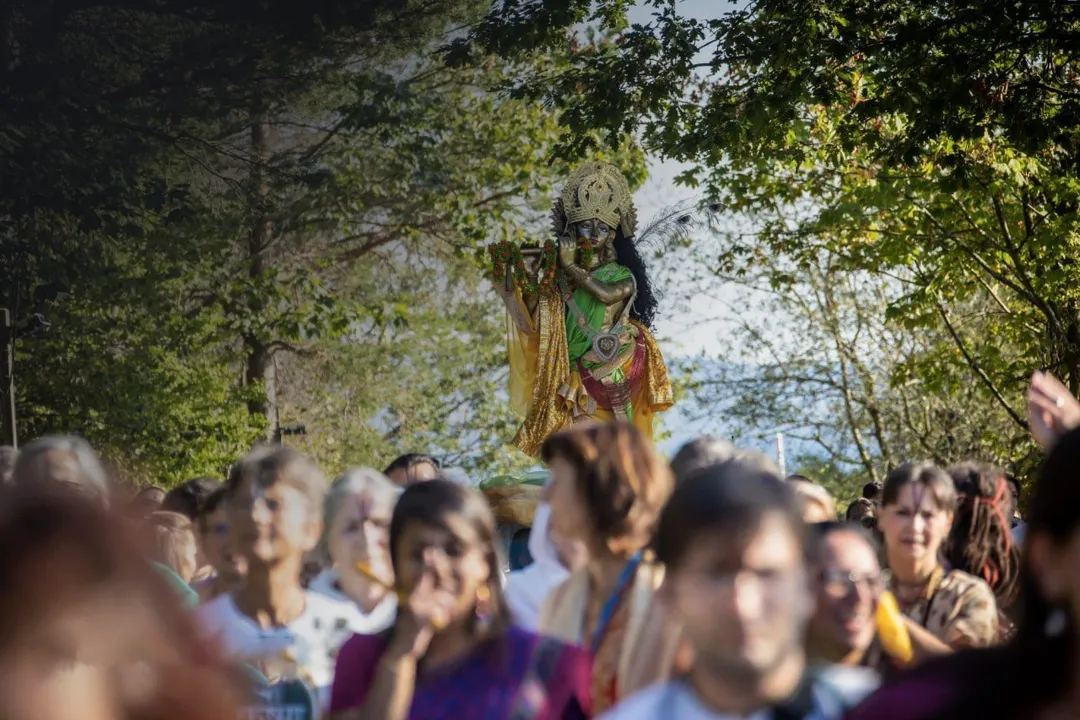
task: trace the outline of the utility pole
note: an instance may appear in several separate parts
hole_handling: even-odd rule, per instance
[[[784,437],[782,433],[777,433],[776,436],[777,462],[782,475],[787,476],[786,464],[786,460],[784,446]]]
[[[14,447],[18,447],[15,401],[14,366],[14,351],[15,333],[10,311],[6,308],[0,308],[0,352],[3,356],[0,360],[0,424],[3,430],[3,434],[0,438],[0,444],[8,445]]]

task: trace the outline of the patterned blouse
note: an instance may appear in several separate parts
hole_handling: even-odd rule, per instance
[[[939,566],[921,596],[910,603],[900,602],[900,608],[904,615],[914,621],[954,649],[991,646],[999,641],[999,617],[994,594],[985,581],[959,570],[946,571]]]

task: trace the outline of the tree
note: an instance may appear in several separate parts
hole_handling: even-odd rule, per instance
[[[968,367],[942,328],[910,328],[887,319],[887,310],[905,290],[899,282],[861,272],[835,272],[836,259],[823,254],[813,266],[771,255],[764,270],[723,277],[725,292],[715,299],[724,307],[717,334],[725,343],[718,357],[698,361],[693,407],[696,414],[726,418],[735,437],[768,438],[781,431],[796,450],[797,464],[812,477],[826,476],[839,498],[852,496],[863,483],[882,479],[889,470],[906,461],[930,460],[943,467],[972,458],[1026,472],[1031,460],[1023,455],[1029,438],[996,409],[986,388],[968,381]],[[997,340],[977,333],[982,308],[963,308],[972,328],[963,339],[977,348]],[[781,286],[772,281],[781,272],[797,276]],[[697,246],[694,252],[707,256],[713,248]]]
[[[139,51],[129,58],[107,42],[119,23],[112,5],[78,14],[87,29],[70,47],[87,66],[72,82],[106,81],[105,65],[123,66],[114,91],[138,107],[107,104],[93,129],[116,140],[139,139],[135,149],[105,148],[110,172],[139,178],[138,187],[108,187],[116,208],[75,191],[45,214],[11,215],[23,239],[10,276],[25,279],[6,300],[52,319],[48,337],[19,342],[21,377],[20,403],[32,433],[79,430],[113,451],[124,465],[169,482],[194,471],[217,472],[262,432],[277,438],[282,422],[306,425],[305,445],[331,466],[376,462],[398,448],[436,450],[471,469],[519,464],[500,447],[514,420],[495,398],[503,383],[503,316],[496,297],[487,295],[473,253],[489,240],[546,234],[550,191],[567,163],[548,163],[558,129],[545,108],[493,92],[524,65],[493,61],[447,69],[431,52],[450,29],[480,15],[484,3],[386,2],[314,29],[307,18],[291,33],[287,19],[257,11],[250,22],[212,3],[183,8],[129,3],[122,15],[137,26],[161,31],[140,36]],[[211,448],[179,459],[176,448],[191,434]],[[623,155],[640,181],[645,167],[639,152],[628,146]],[[83,226],[73,212],[84,205],[102,221]],[[528,62],[556,64],[564,60],[557,52]],[[68,134],[79,118],[75,112],[55,132]],[[252,415],[243,422],[237,404],[246,404]],[[60,360],[69,348],[80,348],[68,363]],[[71,102],[89,101],[77,86]]]
[[[752,272],[763,267],[762,255],[783,254],[805,272],[825,253],[836,260],[832,273],[864,271],[889,276],[904,289],[886,308],[889,319],[915,329],[941,332],[964,363],[969,381],[978,383],[1018,431],[1026,425],[1020,394],[1032,370],[1050,368],[1066,377],[1073,392],[1080,392],[1080,307],[1077,303],[1076,244],[1077,182],[1075,41],[1080,24],[1071,2],[979,3],[962,0],[783,2],[764,0],[708,21],[682,16],[673,4],[657,1],[651,22],[627,27],[624,2],[600,2],[590,18],[614,37],[576,47],[572,66],[538,73],[515,83],[516,92],[546,99],[561,109],[565,147],[588,145],[598,128],[617,138],[636,131],[647,151],[691,164],[683,179],[747,220],[748,231],[728,231],[717,269]],[[466,58],[478,48],[512,55],[516,40],[532,47],[569,43],[567,17],[579,22],[590,4],[571,0],[556,4],[499,6],[470,37],[451,48],[451,58]],[[790,286],[793,274],[786,270],[770,277],[777,287]],[[977,308],[978,323],[969,323],[970,308]]]

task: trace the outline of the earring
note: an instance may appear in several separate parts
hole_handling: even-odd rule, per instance
[[[492,615],[491,608],[491,592],[487,585],[485,584],[479,586],[476,592],[475,611],[474,610],[477,623],[482,629],[486,629],[490,624]]]
[[[1066,628],[1068,622],[1068,618],[1064,608],[1056,607],[1048,614],[1044,628],[1045,634],[1049,637],[1056,637],[1062,635]]]

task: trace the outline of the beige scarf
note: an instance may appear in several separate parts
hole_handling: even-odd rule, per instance
[[[671,675],[681,635],[678,625],[671,620],[668,612],[657,596],[657,591],[663,579],[665,569],[659,565],[644,564],[638,569],[629,592],[629,617],[617,667],[616,680],[619,700],[648,685],[668,679]],[[589,577],[586,569],[582,569],[575,572],[549,595],[541,609],[540,632],[579,646],[588,647],[583,628],[589,592]]]

